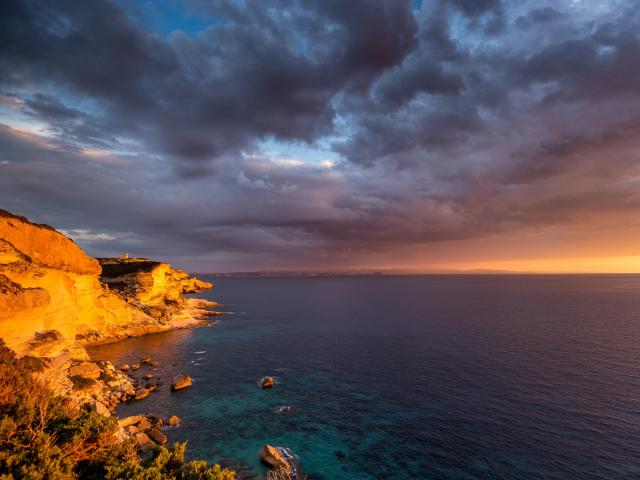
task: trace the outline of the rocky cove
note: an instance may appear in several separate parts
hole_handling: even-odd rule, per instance
[[[48,386],[54,394],[62,397],[66,408],[76,412],[87,411],[110,418],[120,402],[140,402],[161,389],[181,390],[191,386],[191,378],[185,373],[165,379],[158,374],[158,363],[146,351],[136,363],[115,365],[108,359],[94,360],[90,356],[86,348],[120,341],[127,338],[210,325],[213,317],[224,313],[215,310],[219,303],[207,300],[184,296],[214,287],[166,263],[140,258],[129,258],[126,254],[117,258],[90,258],[70,239],[50,226],[33,223],[22,217],[0,209],[0,339],[23,365],[28,365],[31,375]],[[122,440],[132,438],[142,453],[169,441],[162,429],[179,425],[180,418],[166,414],[165,418],[148,414],[139,414],[118,420],[117,436]]]

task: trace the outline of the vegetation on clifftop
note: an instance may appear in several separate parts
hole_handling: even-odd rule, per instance
[[[151,272],[156,267],[162,263],[160,262],[142,258],[97,258],[102,268],[101,277],[116,277],[141,272]]]
[[[235,472],[216,465],[210,467],[203,461],[184,461],[186,443],[177,443],[169,448],[159,446],[148,459],[141,459],[136,452],[135,444],[130,438],[122,441],[117,419],[113,417],[106,417],[75,406],[69,399],[54,395],[46,385],[33,377],[31,364],[18,359],[0,338],[0,480],[42,480],[93,479],[120,480],[129,479],[152,480],[235,480]]]

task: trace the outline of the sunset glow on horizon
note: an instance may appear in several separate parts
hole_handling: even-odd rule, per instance
[[[490,262],[479,262],[467,264],[444,264],[435,268],[447,268],[463,270],[489,270],[523,273],[618,273],[630,274],[640,273],[640,256],[631,256],[627,257],[599,257],[577,258],[560,258]]]

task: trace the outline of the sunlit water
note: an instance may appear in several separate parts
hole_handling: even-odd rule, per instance
[[[223,302],[231,314],[209,327],[146,336],[92,349],[93,357],[131,363],[147,353],[160,362],[158,374],[167,380],[177,371],[191,374],[195,382],[189,390],[171,394],[168,383],[146,400],[118,407],[120,416],[141,412],[181,416],[184,424],[167,432],[171,440],[188,440],[188,455],[239,467],[244,477],[265,475],[256,453],[266,443],[292,448],[310,479],[640,479],[640,276],[428,276],[420,277],[284,278],[214,278],[217,289],[202,296]],[[257,383],[263,375],[275,375],[278,384],[271,391],[258,388]],[[291,411],[277,414],[279,406],[291,405]]]

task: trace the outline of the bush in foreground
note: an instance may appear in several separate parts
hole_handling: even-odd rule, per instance
[[[104,417],[96,413],[77,409],[62,397],[54,395],[46,385],[32,376],[32,362],[25,362],[18,359],[0,338],[0,480],[47,480],[90,479],[123,480],[127,479],[146,480],[235,480],[235,472],[216,465],[209,467],[205,461],[184,461],[186,443],[176,443],[170,448],[158,447],[150,459],[144,460],[137,455],[134,442],[130,439],[120,442],[117,421],[114,417]]]

